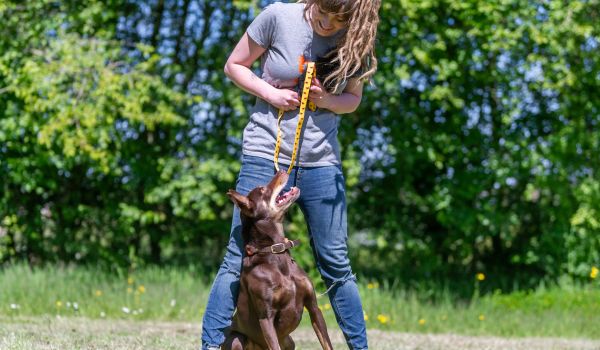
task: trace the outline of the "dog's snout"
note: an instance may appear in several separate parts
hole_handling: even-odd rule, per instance
[[[275,174],[275,175],[272,182],[272,185],[276,186],[280,186],[286,183],[289,177],[289,175],[286,171],[280,170]]]

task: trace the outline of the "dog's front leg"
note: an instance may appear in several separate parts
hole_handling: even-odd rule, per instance
[[[257,267],[254,271],[256,274],[247,275],[248,281],[248,296],[249,301],[254,307],[254,312],[257,319],[268,350],[281,350],[274,324],[274,320],[276,312],[273,307],[273,301],[274,297],[273,286],[279,285],[269,278],[274,274],[266,267],[263,269]]]
[[[275,330],[273,321],[273,317],[266,318],[259,318],[259,322],[261,329],[269,350],[281,350],[276,331]]]
[[[322,349],[327,350],[334,350],[329,337],[325,321],[321,311],[318,307],[314,290],[311,290],[306,297],[305,302],[305,306],[309,313],[312,325],[321,345]]]

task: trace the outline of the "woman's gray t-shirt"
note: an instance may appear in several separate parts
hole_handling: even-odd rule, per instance
[[[304,61],[314,61],[334,48],[340,33],[330,37],[323,37],[314,32],[304,16],[305,3],[282,3],[278,2],[268,6],[256,17],[247,30],[249,37],[266,50],[261,59],[261,77],[275,87],[294,89],[301,97],[301,87],[304,77],[301,73]],[[341,164],[339,145],[337,140],[338,116],[329,110],[318,108],[314,111],[306,108],[303,130],[296,159],[300,166],[317,166]],[[250,120],[243,132],[243,154],[273,159],[278,127],[277,122],[278,109],[258,97],[251,111]],[[299,112],[299,108],[285,113],[281,122],[282,139],[280,146],[279,163],[290,164]]]

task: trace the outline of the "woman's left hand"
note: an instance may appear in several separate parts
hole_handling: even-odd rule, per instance
[[[322,85],[320,81],[315,77],[314,77],[311,84],[309,96],[309,101],[313,102],[317,107],[322,108],[327,108],[330,96],[331,96]]]

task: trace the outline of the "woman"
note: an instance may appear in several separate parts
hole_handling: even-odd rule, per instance
[[[329,76],[313,80],[308,99],[317,107],[314,111],[307,109],[298,155],[285,190],[293,186],[299,187],[302,193],[297,201],[306,219],[311,246],[321,275],[328,289],[329,298],[337,320],[351,349],[368,349],[366,327],[359,293],[347,254],[347,228],[345,187],[337,138],[337,115],[353,112],[361,102],[363,83],[375,73],[377,62],[373,53],[380,0],[308,0],[295,3],[277,3],[270,5],[256,17],[232,52],[225,66],[225,73],[237,86],[258,97],[243,135],[243,157],[236,190],[244,195],[257,186],[267,184],[274,172],[273,158],[278,128],[277,118],[279,109],[285,112],[280,124],[282,137],[278,162],[284,170],[290,164],[298,117],[300,78],[305,69],[305,62],[321,60],[325,57],[332,62]],[[233,217],[231,235],[226,254],[212,287],[203,320],[202,349],[218,349],[225,338],[224,333],[230,324],[238,293],[243,250],[240,228],[239,210],[236,206]],[[261,77],[256,76],[249,67],[261,58]]]

